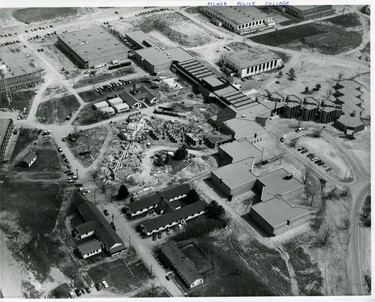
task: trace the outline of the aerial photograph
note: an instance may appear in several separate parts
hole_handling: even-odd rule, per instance
[[[371,280],[370,51],[370,5],[302,5],[221,1],[205,2],[200,6],[157,6],[35,7],[0,7],[0,298],[49,299],[208,297],[349,296],[371,297]]]

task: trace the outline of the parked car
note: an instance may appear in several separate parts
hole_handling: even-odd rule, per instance
[[[308,152],[308,150],[306,149],[302,151],[301,154],[304,154]]]
[[[75,292],[77,296],[81,296],[81,290],[79,289],[75,289]]]
[[[104,287],[105,288],[109,288],[109,286],[105,280],[104,281],[103,279],[102,284]]]
[[[58,149],[58,152],[62,152],[62,148],[60,146]]]
[[[85,289],[88,294],[92,292],[91,291],[90,287],[86,287]]]
[[[104,216],[108,216],[109,214],[108,210],[106,209],[102,212],[106,215]]]
[[[74,298],[76,296],[74,292],[75,291],[70,291],[69,293],[69,297],[72,298]]]
[[[97,290],[98,291],[102,290],[102,285],[100,283],[96,283],[98,284],[95,284],[95,287]]]
[[[296,149],[298,150],[296,151],[301,151],[305,148],[302,147],[300,147]]]

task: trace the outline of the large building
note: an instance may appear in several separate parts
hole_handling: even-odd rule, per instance
[[[14,127],[13,120],[11,119],[0,119],[0,162],[4,160],[4,155]]]
[[[102,214],[97,208],[95,204],[90,201],[86,200],[78,206],[78,211],[86,222],[76,227],[75,230],[77,237],[83,238],[95,235],[100,240],[104,247],[104,248],[111,256],[119,253],[125,249],[125,245],[121,239],[113,229],[106,219]],[[81,245],[77,246],[81,248],[81,254],[91,256],[98,252],[98,243],[92,244],[83,246]],[[89,246],[92,250],[87,250]]]
[[[172,64],[172,61],[182,62],[184,61],[193,59],[193,57],[186,51],[180,47],[177,47],[166,50],[164,50],[160,47],[150,47],[141,49],[135,51],[135,59],[139,64],[141,66],[149,72],[152,73],[156,73],[165,71],[169,70]]]
[[[70,32],[62,33],[57,36],[60,47],[71,60],[80,68],[91,68],[100,66],[104,64],[108,64],[112,61],[122,61],[128,58],[128,54],[129,48],[128,48],[114,36],[101,27],[93,27]]]
[[[238,162],[250,158],[254,159],[254,163],[258,163],[261,159],[261,151],[256,147],[252,143],[246,139],[241,139],[229,143],[223,144],[218,147],[218,152],[220,160],[220,165],[222,166]]]
[[[147,34],[140,30],[136,31],[126,33],[126,39],[132,44],[135,49],[141,49],[151,47],[155,47],[159,46],[158,44],[151,40],[149,36]]]
[[[296,17],[303,19],[307,19],[318,18],[334,14],[334,11],[332,5],[302,5],[298,6],[286,6],[286,12]]]
[[[19,44],[12,45],[1,47],[0,61],[0,65],[6,65],[7,72],[5,75],[6,84],[9,89],[27,88],[36,84],[43,81],[43,69],[37,65],[36,61],[31,54],[24,50],[24,48]],[[0,91],[3,91],[4,89],[3,83],[0,80]]]
[[[256,224],[262,228],[265,233],[269,236],[275,236],[287,231],[295,227],[305,223],[309,221],[311,213],[311,211],[305,207],[297,206],[292,205],[282,198],[278,197],[275,197],[265,202],[261,202],[256,204],[252,206],[249,214],[251,219],[256,222]]]
[[[255,7],[249,6],[205,6],[201,7],[201,11],[213,20],[217,24],[221,23],[225,27],[241,35],[260,31],[274,27],[275,23],[272,17],[265,13]]]
[[[249,48],[225,54],[222,55],[220,62],[224,71],[229,74],[234,74],[241,78],[257,74],[279,68],[283,66],[283,60],[277,55],[271,51],[256,47]]]

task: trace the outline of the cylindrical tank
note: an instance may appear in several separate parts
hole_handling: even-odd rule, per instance
[[[3,75],[7,74],[8,71],[6,65],[0,65],[0,76],[4,76]]]

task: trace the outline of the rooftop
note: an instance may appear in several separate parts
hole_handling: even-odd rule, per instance
[[[289,220],[293,220],[310,212],[310,210],[306,208],[297,206],[293,206],[281,198],[273,198],[265,202],[260,202],[256,204],[252,207],[251,211],[255,211],[268,222],[271,226],[276,227],[286,223],[288,219]]]
[[[318,5],[292,5],[294,6],[290,6],[302,11],[306,11],[312,9],[316,7],[318,7]]]
[[[204,8],[216,14],[223,19],[227,20],[237,25],[238,25],[255,21],[268,18],[272,18],[272,17],[258,9],[252,6],[225,6],[227,7],[219,6],[212,6]]]
[[[286,179],[286,176],[291,175],[291,174],[281,167],[280,169],[271,172],[264,175],[258,177],[258,179],[264,186],[262,192],[262,200],[265,201],[269,200],[273,198],[277,195],[283,195],[303,187],[305,186],[295,178],[293,177],[290,179]]]
[[[126,33],[126,36],[135,42],[139,45],[144,47],[148,47],[157,46],[157,43],[153,42],[148,35],[144,32],[140,30],[136,31]]]
[[[263,48],[255,47],[248,47],[248,48],[223,55],[228,61],[242,69],[268,62],[275,60],[281,59],[280,57],[271,51],[267,50]]]
[[[188,60],[193,59],[193,58],[190,54],[180,47],[177,47],[166,50],[163,50],[159,47],[148,47],[150,48],[139,49],[141,50],[136,50],[136,54],[137,53],[145,60],[149,62],[153,65],[157,65],[166,63],[174,61],[182,62]]]
[[[0,145],[1,145],[5,136],[6,132],[7,129],[9,124],[10,124],[12,120],[10,119],[0,119]]]
[[[224,122],[225,125],[233,131],[235,140],[236,139],[247,138],[254,138],[254,135],[266,132],[267,130],[264,128],[259,124],[253,120],[251,120],[243,118],[235,118]]]
[[[22,162],[24,162],[30,165],[37,156],[35,152],[34,151],[30,151],[22,158]]]
[[[256,179],[256,176],[250,171],[252,168],[252,159],[248,160],[245,160],[232,164],[221,167],[212,172],[217,177],[222,180],[224,184],[226,184],[229,188],[233,189],[244,184]]]
[[[122,52],[126,53],[129,49],[114,36],[108,32],[104,28],[98,27],[91,27],[85,29],[64,33],[58,35],[59,39],[60,39],[72,49],[83,59],[87,61],[103,56],[107,56],[111,54],[114,54]]]
[[[233,163],[259,155],[262,152],[247,140],[245,139],[241,139],[243,140],[238,140],[228,143],[219,146],[219,149],[223,150],[225,152],[230,156],[232,157],[233,161],[232,160]]]
[[[82,255],[88,254],[90,252],[95,251],[101,249],[101,245],[99,241],[96,239],[92,239],[92,240],[82,243],[77,246],[77,248]]]

